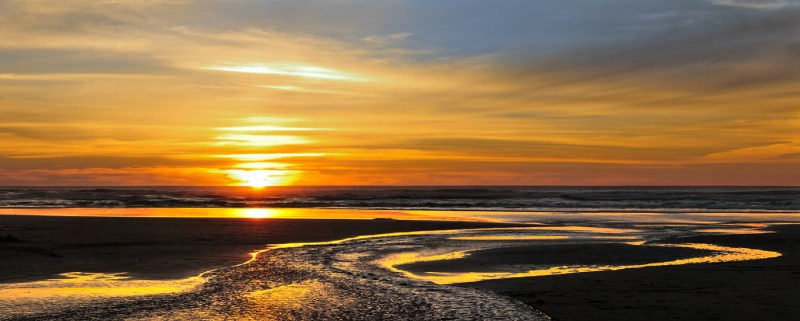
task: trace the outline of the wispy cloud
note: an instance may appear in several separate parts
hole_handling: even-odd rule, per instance
[[[362,77],[333,69],[315,66],[290,64],[268,65],[257,64],[255,65],[214,66],[208,67],[206,69],[234,72],[262,74],[267,74],[282,75],[306,78],[317,79],[357,81],[361,81],[366,80]]]

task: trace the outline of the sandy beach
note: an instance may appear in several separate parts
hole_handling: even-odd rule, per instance
[[[589,320],[761,320],[796,320],[800,312],[800,307],[797,303],[797,292],[800,287],[800,225],[782,225],[768,228],[777,233],[749,235],[707,235],[665,240],[669,242],[694,243],[711,243],[729,246],[765,249],[781,252],[783,256],[771,259],[713,264],[698,264],[538,277],[497,280],[463,284],[468,287],[490,290],[513,297],[547,313],[556,320],[566,321]]]
[[[766,228],[773,233],[725,235],[703,232],[711,225],[671,224],[640,225],[627,222],[584,221],[581,228],[570,223],[530,225],[470,222],[381,219],[183,218],[66,217],[7,215],[0,216],[0,284],[45,280],[66,272],[126,273],[135,280],[176,280],[219,268],[205,285],[186,293],[137,299],[136,304],[111,298],[78,308],[52,309],[40,315],[30,303],[20,312],[7,305],[17,318],[102,319],[114,315],[191,318],[209,313],[218,319],[231,315],[251,317],[260,313],[290,320],[334,319],[345,316],[354,320],[367,320],[394,314],[436,320],[447,317],[468,320],[492,316],[501,318],[506,313],[542,320],[530,306],[557,320],[640,320],[650,318],[661,320],[793,320],[800,312],[794,297],[800,284],[799,225],[777,225]],[[538,266],[628,266],[701,257],[713,252],[701,248],[646,246],[631,241],[655,232],[676,236],[656,239],[653,243],[674,244],[698,243],[781,252],[781,257],[749,261],[706,264],[692,264],[532,277],[517,277],[469,283],[439,284],[405,274],[491,272],[505,273]],[[427,253],[434,256],[468,249],[469,255],[454,259],[425,260],[395,265],[395,272],[373,263],[400,253]],[[433,230],[459,230],[368,238],[299,247],[284,246],[288,243],[333,241],[362,235]],[[294,300],[306,302],[330,301],[338,308],[297,309]],[[284,244],[244,266],[234,266],[251,258],[249,253],[267,248],[269,244]],[[738,226],[740,233],[760,232],[750,223]],[[253,306],[253,296],[269,292],[270,298]],[[287,304],[274,291],[293,299]],[[214,309],[199,308],[210,304],[219,306]],[[360,304],[368,304],[374,308],[362,310]]]
[[[354,236],[408,231],[510,226],[514,225],[487,223],[432,221],[388,220],[276,219],[124,218],[94,217],[64,217],[0,215],[0,236],[10,235],[13,239],[0,242],[0,282],[18,282],[45,279],[67,272],[101,272],[106,273],[127,272],[135,278],[150,279],[176,279],[195,275],[210,269],[242,263],[250,258],[249,252],[264,249],[269,244],[330,241]]]

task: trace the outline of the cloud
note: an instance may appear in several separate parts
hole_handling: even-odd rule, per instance
[[[661,146],[641,147],[624,146],[615,142],[606,142],[585,140],[582,144],[574,144],[516,139],[499,139],[440,138],[415,140],[406,143],[404,148],[441,151],[456,151],[467,155],[498,156],[513,157],[523,161],[527,159],[568,159],[585,162],[589,161],[614,163],[635,160],[641,163],[654,162],[658,163],[678,159],[685,159],[694,155],[701,155],[702,151],[694,150],[686,147],[678,148],[666,148]]]
[[[137,74],[141,75],[162,74],[170,72],[172,68],[159,59],[138,54],[114,53],[105,51],[66,50],[16,49],[0,51],[0,73],[33,74],[87,74],[106,75]]]
[[[360,81],[364,78],[354,75],[342,71],[324,67],[304,65],[292,64],[268,65],[260,64],[256,65],[210,66],[206,69],[232,72],[281,75],[306,78],[315,79],[333,80],[354,81]]]
[[[203,185],[218,186],[225,185],[229,181],[221,180],[218,176],[210,174],[206,168],[160,167],[140,167],[136,168],[92,168],[60,169],[10,170],[0,169],[0,180],[7,186],[118,186],[182,186]]]
[[[740,7],[750,8],[765,9],[776,9],[780,8],[796,6],[800,6],[800,0],[712,0],[712,2],[716,4],[733,6]]]
[[[181,159],[161,157],[110,156],[89,155],[87,156],[54,157],[18,158],[0,157],[0,169],[13,170],[35,170],[58,169],[90,169],[94,168],[113,169],[129,168],[152,167],[187,167],[216,166],[232,163],[224,161],[211,159]]]
[[[718,161],[732,161],[736,162],[772,159],[791,159],[800,152],[800,142],[784,142],[772,144],[752,147],[743,148],[721,152],[708,155],[704,158],[711,160]]]

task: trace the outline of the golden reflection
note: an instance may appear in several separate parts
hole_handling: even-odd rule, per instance
[[[67,216],[104,217],[157,217],[180,218],[249,218],[246,214],[250,208],[7,208],[2,210],[2,214],[15,215]],[[377,210],[343,209],[295,208],[270,208],[271,213],[270,218],[304,219],[367,219],[386,218],[410,220],[437,220],[460,221],[481,221],[476,219],[460,217],[455,213],[450,213],[453,217],[444,212],[432,213],[428,215],[399,210]]]
[[[118,297],[152,295],[182,292],[188,291],[205,282],[206,278],[202,275],[178,280],[132,280],[129,276],[119,273],[108,274],[104,273],[92,273],[72,272],[60,274],[65,278],[52,279],[40,281],[8,284],[0,284],[0,298],[13,300],[15,304],[22,304],[26,302],[32,302],[62,299],[66,297],[78,300],[83,300],[95,298],[100,299],[108,297]]]
[[[642,232],[641,230],[631,229],[626,229],[603,227],[579,226],[545,226],[541,227],[536,227],[524,228],[531,230],[563,231],[578,232],[594,233],[607,234],[620,234],[637,233]]]
[[[640,237],[631,235],[632,236],[619,236],[599,235],[593,235],[595,236],[591,236],[588,238],[595,240],[638,240],[642,239]]]
[[[738,234],[742,235],[749,234],[764,234],[775,233],[772,231],[756,229],[731,229],[717,228],[715,229],[701,229],[694,231],[703,233],[726,234]]]
[[[396,262],[411,262],[415,263],[435,261],[452,260],[464,258],[468,256],[468,251],[457,251],[459,252],[454,252],[442,254],[430,254],[413,252],[409,252],[396,254],[391,256],[391,261]],[[400,265],[399,263],[394,265]]]
[[[706,256],[668,261],[642,264],[626,265],[572,266],[559,266],[542,269],[536,269],[521,273],[509,272],[467,272],[463,273],[447,272],[432,272],[414,273],[396,268],[396,266],[427,261],[442,260],[438,258],[454,259],[462,258],[469,254],[468,251],[463,251],[427,257],[423,255],[415,255],[406,253],[390,256],[380,262],[382,266],[388,269],[405,275],[412,278],[425,280],[440,284],[448,284],[473,282],[497,279],[544,276],[565,274],[610,271],[639,268],[706,263],[716,263],[774,258],[782,255],[778,252],[746,248],[726,247],[717,245],[692,243],[680,244],[647,244],[636,242],[629,245],[668,247],[678,247],[714,251],[714,253]]]
[[[246,294],[245,297],[260,307],[262,306],[273,307],[277,305],[284,306],[288,306],[297,308],[301,308],[307,303],[306,298],[313,294],[313,288],[306,286],[303,284],[289,284],[266,290],[256,291]]]
[[[553,221],[557,222],[565,218],[580,220],[615,222],[656,223],[675,224],[721,224],[716,218],[725,215],[707,215],[712,213],[699,213],[695,212],[679,213],[643,212],[595,212],[573,211],[548,212],[526,211],[465,211],[464,215],[469,215],[473,217],[500,222],[513,222],[516,215],[524,214],[527,222],[533,220],[541,223],[545,223]],[[759,212],[742,215],[737,215],[743,213],[735,213],[731,217],[751,219],[762,217],[766,220],[779,219],[779,218],[796,220],[800,218],[797,213],[780,213],[776,214],[772,212],[766,213]]]
[[[279,215],[278,211],[274,209],[258,208],[248,208],[241,210],[241,215],[245,217],[252,218],[270,218]]]
[[[530,235],[524,236],[502,235],[482,235],[478,236],[469,236],[453,237],[448,239],[455,240],[460,240],[483,241],[515,241],[538,240],[556,240],[569,239],[569,236],[555,235]]]
[[[322,286],[321,282],[311,281],[307,281],[301,283],[284,285],[269,289],[251,292],[246,294],[245,297],[254,302],[263,304],[265,306],[274,306],[276,303],[281,304],[290,304],[299,306],[305,304],[304,299],[313,293],[314,288]]]
[[[242,296],[253,304],[245,306],[250,317],[223,315],[218,320],[268,320],[275,321],[316,319],[312,317],[298,318],[288,317],[286,311],[300,311],[307,310],[313,305],[329,308],[335,308],[343,303],[343,298],[348,296],[330,284],[315,280],[305,280],[300,282],[274,286],[268,289],[252,291]],[[209,318],[199,317],[204,320]]]

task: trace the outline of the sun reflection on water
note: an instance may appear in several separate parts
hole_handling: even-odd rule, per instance
[[[537,240],[558,240],[569,239],[569,236],[561,235],[528,235],[524,236],[504,235],[478,235],[474,236],[464,236],[448,238],[451,240],[457,240],[480,241],[514,241]]]
[[[249,208],[247,209],[241,209],[241,215],[245,217],[252,218],[268,218],[278,216],[280,212],[274,209],[258,208]]]
[[[141,217],[164,218],[252,218],[255,212],[259,216],[265,212],[259,210],[268,210],[269,214],[264,217],[268,218],[297,219],[382,219],[390,218],[400,220],[437,220],[460,221],[481,221],[476,219],[460,217],[458,212],[413,213],[408,211],[396,210],[329,209],[311,208],[256,208],[251,208],[6,208],[2,209],[2,214],[15,215],[67,216],[100,217]],[[251,191],[257,193],[262,191]]]
[[[203,275],[177,280],[136,280],[123,273],[95,273],[71,272],[61,274],[62,278],[57,278],[39,281],[7,284],[0,284],[0,315],[4,315],[3,311],[16,314],[34,313],[37,311],[20,311],[20,307],[28,307],[47,306],[72,302],[76,304],[83,304],[95,301],[100,301],[115,297],[149,296],[190,291],[208,280]]]

